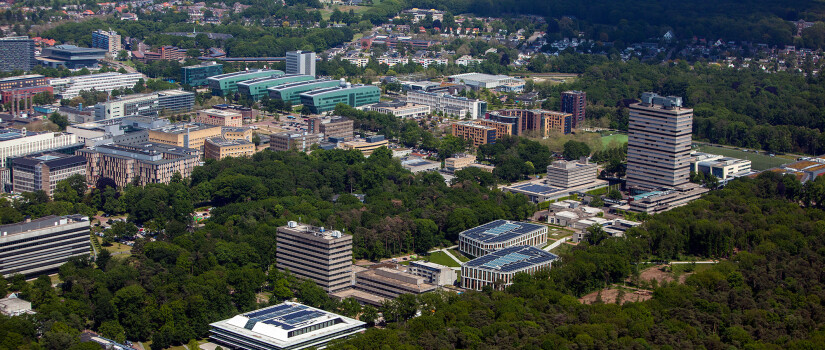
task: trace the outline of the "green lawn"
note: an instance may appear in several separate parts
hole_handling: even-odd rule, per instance
[[[561,254],[570,252],[572,250],[573,246],[569,244],[565,243],[561,244],[557,247],[551,250],[550,252],[557,255],[561,255]]]
[[[430,254],[427,258],[428,261],[438,264],[450,267],[461,267],[458,263],[447,255],[447,254],[440,251],[437,251]]]
[[[613,143],[623,144],[628,142],[628,136],[625,134],[614,134],[612,135],[602,136],[601,139],[602,146],[605,150],[606,149]]]
[[[470,259],[465,256],[455,249],[450,249],[449,251],[450,253],[461,261],[464,262],[470,261]]]
[[[699,151],[707,153],[716,154],[741,159],[746,159],[752,161],[752,170],[764,170],[780,166],[783,164],[791,162],[787,159],[779,157],[771,157],[763,153],[761,154],[757,154],[753,152],[745,152],[738,149],[732,149],[709,146],[700,146]]]

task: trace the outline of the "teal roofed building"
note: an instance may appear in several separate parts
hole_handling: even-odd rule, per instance
[[[268,88],[277,86],[288,83],[307,81],[314,80],[313,76],[297,74],[288,74],[277,76],[265,77],[253,79],[237,83],[238,91],[241,95],[247,96],[251,99],[256,101],[260,99],[264,96],[268,95]]]
[[[207,80],[214,96],[227,96],[233,94],[238,91],[237,83],[258,78],[277,76],[283,76],[285,72],[278,70],[270,70],[261,69],[257,70],[253,70],[222,74],[210,77]]]
[[[336,80],[318,79],[292,83],[289,83],[267,88],[270,98],[275,99],[280,99],[286,102],[289,102],[294,105],[302,103],[301,102],[300,94],[317,89],[330,88],[339,86],[340,82]]]
[[[380,88],[370,85],[352,85],[345,83],[346,85],[315,90],[300,94],[301,103],[310,108],[311,112],[316,114],[334,110],[335,106],[339,103],[342,103],[352,107],[357,107],[369,104],[378,103],[380,99]]]

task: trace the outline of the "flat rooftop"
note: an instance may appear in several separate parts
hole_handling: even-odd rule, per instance
[[[340,91],[351,90],[366,88],[373,88],[377,89],[379,88],[374,86],[368,85],[351,85],[347,86],[339,86],[319,89],[306,92],[300,94],[300,95],[313,96],[321,95]]]
[[[43,75],[35,74],[30,74],[28,75],[24,75],[12,77],[4,78],[0,79],[0,83],[28,79],[44,78],[44,76]]]
[[[276,82],[279,80],[298,77],[302,77],[302,76],[311,78],[311,76],[299,74],[291,74],[281,75],[275,74],[268,77],[262,77],[244,81],[238,83],[238,85],[249,86],[271,82]]]
[[[224,117],[237,117],[241,116],[241,114],[237,112],[231,111],[233,110],[211,109],[206,109],[198,111],[200,113],[204,113],[210,115]]]
[[[229,73],[222,74],[214,76],[208,78],[208,80],[220,80],[230,78],[241,78],[247,75],[256,75],[261,73],[280,74],[284,74],[284,72],[279,70],[250,70],[248,71],[244,71]]]
[[[229,140],[222,138],[210,138],[206,141],[217,146],[222,147],[234,146],[249,145],[253,143],[245,140]]]
[[[544,196],[567,191],[567,189],[565,189],[533,183],[522,184],[516,185],[509,187],[510,189],[537,194],[544,195]]]
[[[202,130],[214,128],[220,128],[220,126],[214,125],[205,124],[197,123],[188,123],[184,124],[174,124],[155,129],[151,129],[151,131],[154,131],[166,133],[180,134],[189,132]]]
[[[65,224],[85,221],[88,222],[89,218],[82,215],[77,214],[73,215],[58,216],[52,215],[32,220],[29,222],[22,222],[0,226],[0,238],[4,238],[13,235],[47,228]]]
[[[520,80],[520,79],[513,77],[505,75],[494,75],[482,73],[465,73],[463,74],[453,75],[448,78],[455,80],[475,81],[489,83],[512,79]]]
[[[500,272],[513,272],[534,266],[544,264],[555,260],[559,258],[557,255],[550,253],[538,248],[530,246],[518,246],[501,249],[493,252],[465,263],[464,266],[482,269],[493,270]]]
[[[505,220],[497,220],[478,226],[462,232],[458,235],[482,242],[487,243],[505,242],[517,237],[532,233],[539,230],[546,229],[546,226],[536,224]]]
[[[316,79],[312,80],[297,82],[292,82],[269,87],[268,90],[273,91],[281,91],[292,88],[301,87],[310,87],[315,85],[319,85],[331,82],[334,80],[324,79]]]

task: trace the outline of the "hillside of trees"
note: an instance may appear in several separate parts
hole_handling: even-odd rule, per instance
[[[811,74],[807,77],[794,73],[766,73],[757,68],[737,70],[699,63],[689,65],[683,62],[661,65],[651,65],[632,60],[627,62],[607,61],[586,68],[580,77],[571,83],[552,86],[538,84],[535,89],[548,98],[545,107],[558,109],[560,91],[574,89],[586,91],[589,105],[588,119],[604,118],[605,126],[626,130],[628,113],[625,108],[631,99],[638,99],[642,92],[653,91],[663,95],[681,96],[686,106],[694,109],[694,139],[749,148],[763,149],[773,152],[793,152],[809,154],[825,154],[825,137],[822,133],[825,128],[825,78]],[[575,66],[579,55],[570,55],[561,58],[567,67]]]
[[[793,178],[768,173],[756,179],[741,179],[686,206],[650,218],[641,229],[634,229],[626,239],[592,238],[562,256],[549,272],[532,276],[522,275],[505,291],[487,290],[454,295],[422,316],[390,323],[386,329],[370,329],[362,336],[334,345],[332,349],[454,349],[478,348],[519,349],[595,348],[662,349],[813,349],[825,346],[825,312],[823,283],[825,263],[825,212],[812,203],[824,200],[825,178],[803,186]],[[677,259],[685,256],[720,258],[722,262],[688,277],[684,284],[673,282],[655,287],[652,299],[642,302],[580,304],[575,298],[639,274],[639,261]]]

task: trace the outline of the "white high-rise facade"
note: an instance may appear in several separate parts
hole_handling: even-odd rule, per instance
[[[286,53],[286,74],[297,74],[315,76],[315,70],[316,56],[315,52],[307,51],[291,51]]]

